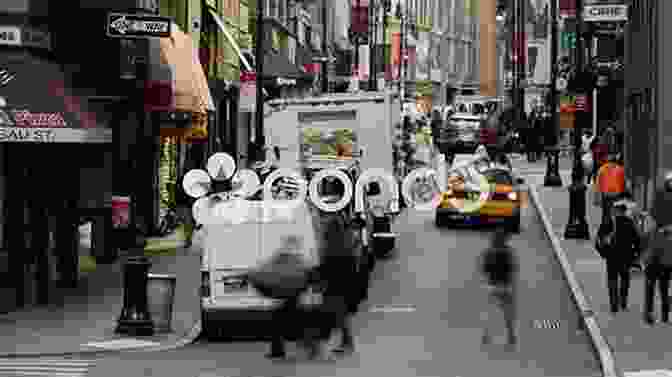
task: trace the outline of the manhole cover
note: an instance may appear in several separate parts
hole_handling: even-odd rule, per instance
[[[533,321],[533,325],[535,329],[556,329],[560,328],[560,322],[559,320],[549,319],[544,319],[540,320],[538,319]]]

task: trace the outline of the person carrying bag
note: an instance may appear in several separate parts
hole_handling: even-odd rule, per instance
[[[273,359],[284,359],[286,355],[285,347],[286,329],[291,327],[298,313],[299,299],[302,293],[308,289],[310,273],[312,267],[307,259],[303,257],[296,251],[303,246],[302,240],[294,235],[284,238],[283,246],[266,261],[246,275],[248,280],[263,296],[282,300],[281,304],[274,311],[272,315],[273,329],[270,351],[265,357]]]
[[[649,246],[640,258],[645,266],[645,299],[644,320],[648,325],[653,325],[655,321],[654,310],[655,289],[658,285],[661,299],[661,316],[662,322],[669,322],[670,304],[669,287],[672,276],[672,226],[668,225],[659,229],[654,235]]]

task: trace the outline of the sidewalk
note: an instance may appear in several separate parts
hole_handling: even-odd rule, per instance
[[[627,373],[631,371],[672,369],[672,325],[658,324],[650,328],[643,322],[644,278],[641,273],[633,273],[629,301],[629,311],[612,315],[610,311],[604,262],[593,248],[593,241],[563,239],[564,231],[569,215],[568,203],[569,195],[567,188],[549,188],[539,185],[537,189],[539,199],[548,216],[555,235],[560,239],[561,252],[565,254],[590,307],[594,311],[600,331],[611,349],[617,369]],[[593,193],[587,191],[587,214],[591,235],[593,239],[600,221],[601,210],[593,206],[589,199]],[[657,317],[659,318],[660,305],[658,301],[655,308]]]
[[[172,333],[139,339],[117,336],[114,332],[123,304],[123,257],[117,262],[107,265],[97,265],[81,275],[78,288],[70,290],[54,290],[55,303],[46,307],[35,307],[23,309],[0,316],[0,357],[35,355],[82,353],[131,349],[158,349],[174,347],[193,340],[198,335],[200,322],[199,288],[200,284],[200,256],[187,251],[175,242],[153,240],[149,244],[151,251],[146,252],[152,263],[150,273],[176,275],[176,283],[172,322]]]

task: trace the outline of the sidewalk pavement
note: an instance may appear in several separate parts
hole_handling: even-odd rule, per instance
[[[672,326],[664,324],[657,324],[652,327],[646,325],[643,321],[644,289],[644,276],[640,273],[633,273],[629,299],[629,311],[612,315],[610,312],[605,265],[602,259],[593,248],[594,239],[600,220],[601,210],[593,206],[589,199],[592,194],[590,187],[587,193],[587,217],[591,234],[591,240],[582,240],[564,239],[564,231],[569,217],[569,194],[566,188],[548,188],[540,185],[536,188],[540,204],[548,215],[552,230],[559,240],[560,247],[558,252],[565,255],[577,281],[590,307],[594,312],[599,331],[607,342],[605,352],[610,352],[614,359],[616,370],[624,372],[626,376],[634,376],[635,371],[656,370],[672,369]],[[659,319],[660,302],[656,302],[656,314]],[[569,183],[565,180],[565,186]]]
[[[176,283],[172,322],[172,332],[138,339],[113,334],[123,305],[123,258],[112,264],[90,266],[81,274],[78,288],[67,290],[54,289],[52,296],[55,302],[46,307],[30,307],[6,314],[0,314],[0,357],[7,357],[91,353],[127,350],[150,350],[174,348],[192,341],[200,334],[200,305],[199,298],[200,276],[200,255],[188,252],[182,245],[169,237],[168,240],[150,240],[146,254],[152,262],[150,273],[176,275]]]

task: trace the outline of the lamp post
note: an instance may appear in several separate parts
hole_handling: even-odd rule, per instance
[[[550,96],[549,95],[550,119],[551,124],[550,130],[553,134],[553,145],[546,149],[547,155],[547,168],[543,186],[552,187],[561,187],[563,183],[559,171],[559,149],[557,145],[558,139],[559,120],[557,111],[558,103],[557,81],[558,75],[558,67],[557,63],[558,57],[558,26],[557,22],[558,0],[550,0],[551,51],[550,66],[551,77]]]
[[[322,50],[325,55],[325,59],[322,60],[322,68],[321,66],[322,74],[321,78],[322,88],[322,93],[326,93],[329,91],[328,70],[328,60],[329,56],[327,44],[327,0],[322,0],[322,32],[323,36],[322,41]],[[256,0],[260,2],[260,0]]]
[[[264,29],[263,23],[264,13],[264,1],[258,0],[257,5],[256,40],[255,50],[256,78],[256,94],[255,117],[255,135],[256,143],[255,147],[256,157],[257,161],[262,161],[264,157],[263,149],[265,144],[264,125],[263,102],[263,72],[264,58],[263,45],[264,37],[263,33]]]
[[[583,125],[590,116],[590,114],[586,112],[587,100],[586,90],[589,85],[586,81],[589,75],[586,71],[584,65],[584,40],[583,29],[583,0],[576,0],[577,33],[576,50],[576,75],[574,79],[574,88],[577,92],[577,102],[582,101],[582,106],[577,105],[576,121],[574,128],[574,158],[572,176],[572,183],[569,189],[570,207],[568,223],[565,228],[564,237],[568,239],[590,239],[590,235],[588,225],[586,219],[586,194],[587,188],[584,182],[584,173],[581,161],[581,132]]]

